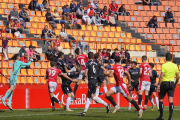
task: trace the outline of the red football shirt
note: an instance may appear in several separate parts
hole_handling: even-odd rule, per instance
[[[83,54],[76,56],[75,61],[81,68],[81,70],[85,70],[85,64],[88,60],[88,59],[87,55]]]
[[[28,63],[28,58],[24,58],[24,57],[23,55],[20,59],[20,61],[25,62],[23,63]]]
[[[63,72],[55,67],[50,67],[52,68],[47,69],[46,73],[48,81],[49,83],[49,81],[56,82],[57,82],[57,78],[59,74],[63,74],[61,73]]]
[[[105,52],[106,53],[102,52],[101,53],[102,58],[106,58],[107,57],[107,53]]]
[[[142,75],[140,76],[140,80],[143,81],[149,81],[150,83],[150,74],[151,68],[149,64],[147,63],[141,63],[139,67],[141,70],[142,68]]]
[[[119,52],[119,56],[122,58],[126,57],[125,56],[125,52]]]
[[[58,38],[56,41],[55,39],[55,44],[58,46],[60,46],[60,40]]]
[[[111,67],[111,70],[115,71],[114,72],[114,77],[116,81],[116,86],[118,86],[123,83],[125,83],[123,81],[124,71],[125,73],[125,68],[118,64],[115,64],[115,65]]]
[[[110,9],[114,12],[117,12],[118,5],[116,4],[111,4],[109,5]]]

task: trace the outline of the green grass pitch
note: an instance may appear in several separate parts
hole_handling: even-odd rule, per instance
[[[133,111],[135,110],[133,107],[131,111],[127,110],[127,108],[122,108],[114,114],[112,114],[113,109],[112,107],[110,111],[107,115],[105,108],[90,108],[87,113],[86,116],[78,116],[78,112],[79,113],[83,111],[83,109],[72,109],[75,110],[71,112],[67,112],[63,110],[59,109],[57,109],[53,112],[51,112],[51,109],[36,109],[18,110],[11,111],[9,110],[0,110],[0,120],[155,120],[155,118],[159,116],[159,111],[155,108],[154,112],[153,110],[152,112],[150,107],[143,113],[143,117],[139,119],[137,114],[138,113]],[[173,120],[180,120],[180,107],[175,107],[174,109]],[[164,110],[164,119],[167,120],[168,120],[169,112],[168,107],[165,107]]]

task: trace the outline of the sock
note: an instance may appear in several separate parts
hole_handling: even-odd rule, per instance
[[[52,96],[51,101],[51,103],[54,108],[54,100]]]
[[[13,94],[11,92],[10,95],[8,97],[8,105],[11,105],[12,98]]]
[[[76,95],[76,91],[77,91],[79,85],[77,83],[74,88],[74,95]]]
[[[53,101],[59,104],[59,100],[55,97],[50,98],[54,100]]]
[[[150,100],[150,101],[152,105],[153,106],[154,106],[154,102],[152,97]]]
[[[105,106],[109,105],[100,98],[95,96],[94,98],[93,96],[93,100],[97,102],[98,103],[103,104]]]
[[[159,102],[158,97],[155,98],[155,102],[157,106],[158,108],[159,106]]]
[[[97,98],[99,95],[99,89],[96,89],[96,94],[95,92]]]
[[[146,96],[145,97],[145,104],[143,105],[147,105],[149,97],[148,95]]]
[[[69,109],[69,106],[71,102],[71,97],[67,97],[66,108]]]
[[[160,117],[163,117],[163,102],[159,101],[159,105]]]
[[[2,99],[6,100],[6,99],[11,93],[11,91],[9,90],[7,90],[4,97]]]
[[[171,118],[173,113],[174,106],[173,103],[169,103],[169,118]]]
[[[131,108],[131,102],[129,102],[129,108]]]
[[[131,103],[139,112],[140,109],[136,102],[133,100],[132,99]]]
[[[104,92],[106,93],[108,91],[107,88],[108,87],[103,87]]]
[[[138,95],[138,105],[141,105],[142,99],[142,95]]]
[[[111,103],[114,107],[117,105],[114,100],[112,96],[107,96],[109,97],[106,97]]]
[[[91,98],[87,98],[87,100],[85,104],[85,107],[84,112],[87,112],[88,109],[90,104],[91,104]]]

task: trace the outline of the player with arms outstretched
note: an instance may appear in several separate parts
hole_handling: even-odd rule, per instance
[[[87,55],[81,53],[81,49],[79,48],[78,47],[75,51],[75,52],[77,55],[75,59],[76,64],[81,67],[81,71],[78,78],[78,82],[76,84],[74,88],[74,95],[76,95],[76,92],[80,83],[81,83],[81,81],[85,72],[85,65],[88,60],[88,59]]]
[[[116,86],[111,88],[106,94],[106,97],[111,103],[114,107],[114,111],[111,113],[115,113],[118,109],[120,109],[119,105],[118,107],[114,100],[112,96],[110,96],[119,92],[121,93],[123,97],[125,97],[128,102],[132,102],[130,103],[137,109],[139,118],[142,117],[143,112],[144,111],[140,109],[137,104],[131,97],[132,96],[130,96],[125,83],[123,81],[124,73],[127,77],[128,81],[128,87],[131,88],[131,78],[128,72],[124,70],[126,69],[120,65],[121,58],[118,56],[116,56],[115,59],[115,65],[111,67],[111,70],[107,76],[112,77],[114,77],[116,81]]]
[[[45,77],[45,79],[48,79],[47,85],[48,83],[48,89],[51,100],[52,106],[52,111],[56,110],[55,109],[54,102],[58,103],[59,104],[61,108],[63,108],[62,105],[62,104],[55,96],[54,98],[54,93],[56,89],[57,85],[57,77],[60,76],[61,76],[71,81],[75,81],[74,80],[70,78],[64,73],[62,73],[62,71],[55,67],[55,62],[51,61],[50,66],[51,64],[51,68],[47,69]]]
[[[20,72],[21,68],[25,68],[25,67],[30,65],[33,60],[34,59],[29,59],[31,60],[27,63],[24,63],[20,61],[19,62],[20,58],[19,54],[17,54],[15,55],[16,61],[14,63],[13,68],[13,72],[10,77],[9,82],[9,88],[6,93],[5,95],[1,100],[4,106],[6,106],[6,105],[5,101],[8,96],[8,102],[7,107],[11,110],[13,110],[11,104],[13,93],[16,86],[16,84],[19,72]]]
[[[145,92],[145,101],[144,105],[143,110],[146,110],[147,109],[147,105],[149,96],[149,92],[151,83],[150,80],[150,76],[152,76],[152,73],[150,65],[147,63],[147,56],[143,55],[145,56],[142,56],[142,62],[139,67],[140,69],[140,79],[139,88],[138,103],[139,107],[141,107],[142,98],[142,94],[144,90]]]
[[[97,103],[103,104],[106,108],[107,109],[107,113],[108,113],[110,108],[110,104],[108,104],[105,102],[94,93],[96,93],[96,89],[98,82],[97,78],[98,76],[98,71],[99,69],[103,69],[103,73],[106,73],[106,69],[101,65],[93,60],[94,56],[94,53],[93,52],[89,52],[88,55],[89,60],[86,64],[85,75],[84,73],[83,80],[85,80],[85,77],[88,77],[88,87],[87,100],[85,104],[85,107],[84,112],[80,113],[79,116],[83,116],[86,115],[88,109],[91,102],[91,98],[92,99]]]

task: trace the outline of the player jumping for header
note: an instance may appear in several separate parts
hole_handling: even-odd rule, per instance
[[[25,67],[30,65],[33,60],[34,59],[29,59],[31,60],[27,63],[24,63],[18,60],[20,60],[20,57],[18,53],[16,56],[15,54],[16,61],[14,63],[13,68],[13,72],[10,77],[9,82],[9,88],[6,93],[5,95],[1,100],[3,105],[6,106],[6,105],[5,101],[8,96],[8,102],[7,106],[11,111],[13,110],[11,104],[13,93],[16,86],[16,84],[19,72],[20,72],[21,68],[25,68]]]
[[[124,74],[127,76],[128,80],[128,86],[129,88],[133,87],[131,85],[131,79],[130,75],[126,70],[125,72],[125,68],[123,68],[120,64],[121,58],[118,56],[116,56],[115,59],[115,65],[111,67],[111,71],[107,74],[109,77],[113,77],[113,75],[116,81],[116,86],[111,88],[106,94],[106,97],[111,103],[114,107],[114,111],[111,113],[115,113],[118,109],[120,109],[119,105],[118,107],[114,100],[112,96],[110,95],[117,94],[115,93],[119,92],[121,93],[123,97],[125,97],[128,102],[132,102],[130,103],[137,109],[139,118],[142,117],[143,112],[144,111],[140,109],[137,104],[131,97],[129,94],[128,89],[127,91],[126,85],[123,81],[123,78]]]

